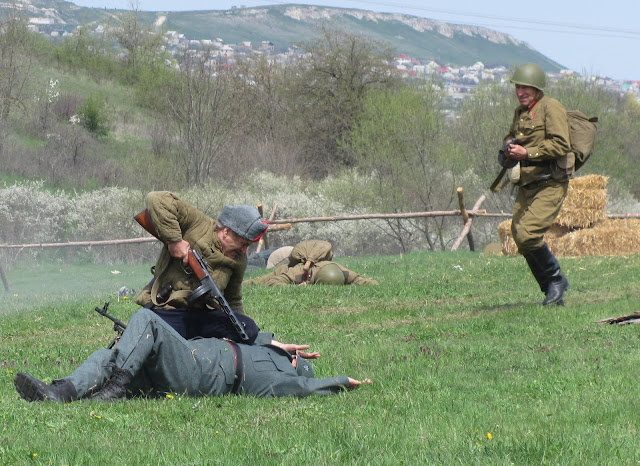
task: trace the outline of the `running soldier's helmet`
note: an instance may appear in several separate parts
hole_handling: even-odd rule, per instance
[[[336,263],[330,263],[323,266],[318,270],[315,283],[329,285],[344,285],[345,281],[345,276],[341,269]]]
[[[543,90],[546,84],[545,74],[541,67],[533,63],[526,63],[516,68],[510,83],[533,87],[540,90]]]

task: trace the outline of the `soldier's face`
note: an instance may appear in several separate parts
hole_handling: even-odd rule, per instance
[[[529,107],[536,99],[536,96],[539,90],[533,87],[516,84],[515,89],[517,97],[521,105]]]
[[[248,248],[253,242],[238,235],[234,231],[227,227],[226,227],[219,231],[219,236],[222,246],[223,254],[228,257],[234,259],[239,254],[246,254]]]

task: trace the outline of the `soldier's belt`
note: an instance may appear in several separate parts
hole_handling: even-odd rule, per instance
[[[243,372],[243,367],[242,353],[240,349],[236,343],[230,340],[224,339],[231,347],[233,351],[234,356],[235,370],[235,379],[231,391],[232,394],[237,394],[239,391],[241,385]]]
[[[527,167],[531,166],[540,167],[549,167],[550,165],[550,161],[537,161],[523,160],[520,162],[522,167]]]

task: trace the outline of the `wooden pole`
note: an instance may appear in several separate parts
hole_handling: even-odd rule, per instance
[[[466,223],[470,220],[470,218],[465,206],[463,194],[463,188],[458,186],[457,190],[458,200],[463,222],[463,228],[466,227]],[[470,251],[475,251],[475,249],[472,231],[471,232],[470,227],[466,236],[469,244]]]
[[[474,219],[470,216],[465,225],[460,235],[452,247],[451,251],[457,250],[464,238],[469,232],[471,227],[472,219]],[[476,202],[471,212],[467,212],[473,216],[473,212],[477,211],[482,203],[486,199],[486,195],[482,195]]]
[[[115,240],[93,241],[70,242],[64,243],[46,243],[24,244],[16,245],[0,244],[0,249],[19,249],[63,247],[71,247],[94,246],[111,245],[130,244],[150,242],[157,242],[158,240],[153,237],[142,237],[140,238],[136,238]],[[284,223],[286,224],[270,225],[267,231],[278,231],[291,229],[292,227],[291,223]]]
[[[374,219],[412,218],[427,217],[450,216],[456,216],[462,213],[458,210],[450,211],[413,212],[409,213],[381,214],[364,214],[340,216],[322,217],[295,218],[281,219],[273,220],[272,224],[289,223],[308,223],[332,221],[344,221],[351,220]],[[471,210],[467,212],[471,216],[500,217],[511,217],[512,213],[487,213],[486,210]]]
[[[256,251],[256,253],[260,252],[263,248],[268,249],[268,243],[267,234],[268,230],[263,235],[259,241]],[[271,223],[275,217],[276,212],[278,205],[276,202],[270,213],[268,221],[271,225]],[[259,204],[258,210],[259,210],[261,216],[263,216],[262,209],[262,204]]]
[[[5,273],[3,266],[0,263],[0,277],[2,281],[6,292],[8,292],[10,291],[9,286]]]

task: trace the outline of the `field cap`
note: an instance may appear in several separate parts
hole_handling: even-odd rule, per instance
[[[313,367],[310,362],[300,356],[296,356],[297,362],[296,371],[298,376],[302,376],[310,378],[314,378],[314,372]]]
[[[219,215],[218,220],[221,224],[229,228],[240,236],[254,242],[258,241],[267,229],[268,225],[267,221],[262,218],[256,208],[248,205],[225,205]]]

